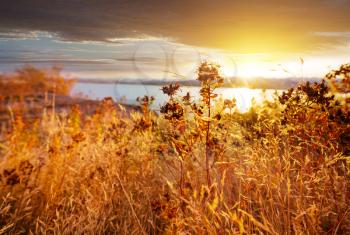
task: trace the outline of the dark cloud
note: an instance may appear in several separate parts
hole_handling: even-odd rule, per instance
[[[287,51],[313,50],[347,42],[348,37],[342,37],[340,33],[336,38],[314,33],[317,32],[350,32],[350,0],[300,0],[294,1],[260,0],[247,0],[243,1],[229,0],[207,0],[197,1],[179,0],[175,1],[153,0],[50,0],[5,0],[0,5],[0,32],[10,32],[14,30],[39,30],[54,33],[67,40],[87,40],[104,41],[110,38],[137,37],[150,36],[172,38],[182,43],[198,46],[229,49],[242,52]]]
[[[0,56],[0,63],[3,64],[12,64],[16,63],[21,64],[40,64],[59,65],[67,65],[65,64],[72,65],[105,65],[114,64],[110,61],[94,60],[71,60],[65,59],[67,60],[61,59],[24,59],[14,58],[16,59],[2,58]]]

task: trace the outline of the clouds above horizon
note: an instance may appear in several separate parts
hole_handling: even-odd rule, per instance
[[[0,41],[0,72],[10,73],[24,65],[33,65],[40,68],[45,68],[53,66],[63,67],[66,75],[78,78],[106,78],[104,79],[141,78],[160,79],[173,77],[173,73],[179,73],[189,75],[188,69],[195,70],[199,60],[197,49],[184,45],[163,41],[149,39],[145,41],[133,40],[122,40],[122,43],[100,42],[76,42],[62,41],[52,36],[45,36],[40,33],[33,33],[34,37],[26,36],[22,38],[23,34],[17,36],[14,34]]]
[[[317,50],[348,45],[350,28],[350,0],[302,0],[297,1],[257,0],[238,1],[234,0],[223,0],[211,1],[207,0],[195,1],[180,0],[176,1],[148,0],[72,0],[68,1],[56,0],[49,1],[43,0],[6,0],[0,4],[0,38],[26,37],[20,33],[37,31],[48,32],[59,37],[64,40],[79,41],[106,41],[116,38],[143,38],[147,37],[168,38],[177,42],[200,47],[216,48],[245,53],[317,51]]]
[[[268,0],[200,0],[196,1],[180,0],[174,1],[152,0],[5,0],[0,5],[0,72],[10,72],[26,63],[41,67],[49,67],[53,65],[62,65],[66,73],[79,78],[173,78],[177,73],[190,78],[195,72],[196,67],[202,59],[209,59],[220,63],[228,76],[257,77],[300,77],[300,56],[305,59],[303,77],[322,77],[329,69],[349,61],[350,41],[350,0],[298,0],[294,1]]]

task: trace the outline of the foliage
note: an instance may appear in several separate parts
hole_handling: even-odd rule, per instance
[[[63,102],[63,106],[70,98],[70,92],[75,82],[74,80],[65,78],[61,73],[61,69],[56,67],[49,69],[40,69],[28,65],[16,70],[16,72],[12,74],[0,74],[0,133],[10,126],[17,118],[23,118],[28,122],[34,117],[38,117],[49,109],[55,109],[55,105],[60,106]],[[55,102],[57,97],[61,102]]]
[[[339,96],[330,83],[302,84],[261,105],[255,105],[246,113],[238,113],[234,100],[219,100],[214,91],[224,82],[217,65],[205,61],[199,68],[197,78],[201,83],[201,100],[194,100],[189,93],[182,97],[178,95],[180,88],[176,83],[161,88],[170,97],[157,116],[151,109],[152,97],[138,98],[142,112],[117,110],[112,99],[107,98],[101,102],[100,108],[92,115],[83,114],[77,106],[73,106],[68,114],[58,113],[48,113],[32,124],[18,118],[11,132],[4,134],[0,147],[0,234],[40,233],[115,234],[133,233],[142,234],[349,234],[350,230],[350,163],[349,159],[350,143],[348,104],[343,96]],[[334,82],[347,83],[339,78]]]
[[[74,80],[68,80],[63,77],[60,73],[61,69],[56,67],[46,70],[39,69],[29,65],[17,70],[14,74],[6,75],[7,74],[0,75],[0,99],[10,96],[20,96],[44,94],[45,92],[50,93],[54,93],[60,95],[68,95],[74,83]]]

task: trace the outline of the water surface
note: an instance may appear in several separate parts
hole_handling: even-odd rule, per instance
[[[155,97],[155,103],[153,104],[153,108],[157,109],[167,101],[167,96],[162,93],[161,86],[154,85],[132,84],[123,84],[101,83],[87,83],[77,83],[72,91],[73,95],[80,94],[86,95],[94,99],[102,99],[105,97],[111,97],[126,104],[136,104],[136,98],[146,95]],[[250,109],[252,103],[252,99],[254,99],[256,103],[260,103],[265,99],[272,99],[275,93],[279,93],[283,91],[268,89],[264,91],[260,89],[238,88],[218,88],[216,91],[220,98],[225,99],[230,99],[235,98],[237,103],[237,107],[242,113]],[[200,99],[199,93],[200,87],[186,86],[181,88],[181,90],[178,94],[182,96],[189,92],[196,99]]]

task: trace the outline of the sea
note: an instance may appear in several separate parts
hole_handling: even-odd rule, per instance
[[[135,84],[105,83],[101,83],[77,82],[73,88],[72,95],[75,96],[87,97],[91,99],[100,100],[106,97],[111,97],[115,100],[123,104],[137,104],[136,97],[153,96],[155,100],[151,107],[156,110],[160,108],[169,98],[161,91],[161,85]],[[215,89],[215,93],[219,95],[217,99],[235,99],[236,101],[237,109],[241,112],[247,112],[254,102],[258,104],[266,100],[272,100],[276,95],[281,94],[284,90],[265,89],[267,90],[257,89],[253,89],[242,87],[238,88],[234,87],[224,87]],[[200,87],[192,86],[183,86],[178,93],[178,96],[184,96],[188,91],[195,101],[200,99],[199,90],[200,92]]]

